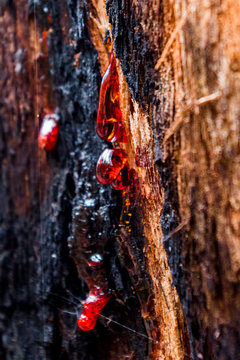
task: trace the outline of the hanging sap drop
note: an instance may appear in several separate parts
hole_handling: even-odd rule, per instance
[[[58,116],[54,113],[50,114],[48,114],[44,116],[42,124],[40,130],[38,138],[38,144],[41,149],[45,149],[46,151],[50,151],[54,149],[56,145],[58,137],[59,130],[59,126],[58,121],[59,120]]]
[[[96,316],[89,316],[82,313],[77,322],[79,328],[84,331],[88,331],[93,330],[96,324],[97,318]]]
[[[86,263],[91,267],[100,267],[103,263],[103,258],[100,254],[96,253],[91,255],[89,261]]]
[[[112,183],[112,181],[116,179],[122,169],[127,161],[127,159],[124,151],[120,149],[105,149],[98,159],[96,170],[96,175],[97,179],[100,183],[104,185]]]
[[[124,188],[128,185],[128,169],[127,158],[124,150],[120,149],[105,149],[99,158],[97,163],[96,170],[96,177],[99,182],[104,185],[114,183],[113,187],[118,190],[122,190]],[[124,174],[124,179],[122,178]]]
[[[122,113],[120,108],[119,97],[119,79],[116,66],[116,60],[112,52],[110,59],[110,63],[103,77],[100,90],[99,99],[99,104],[97,116],[97,123],[96,130],[99,137],[106,141],[113,142],[117,141],[120,142],[126,142],[126,135],[122,120]]]
[[[110,297],[109,293],[105,292],[104,290],[97,286],[93,286],[93,288],[91,289],[87,298],[84,302],[82,313],[77,322],[78,325],[80,329],[84,331],[88,331],[92,330],[95,326],[97,320],[103,309],[109,301]]]

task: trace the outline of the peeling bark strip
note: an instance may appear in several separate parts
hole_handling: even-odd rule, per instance
[[[192,359],[226,360],[239,359],[240,299],[239,282],[240,254],[239,250],[240,220],[239,165],[240,91],[239,2],[231,0],[213,1],[171,0],[106,0],[46,0],[5,0],[0,2],[0,138],[1,175],[0,199],[3,209],[0,213],[0,285],[1,291],[0,358],[9,360],[82,359],[110,360],[137,359],[189,359],[188,336],[190,341]],[[129,142],[121,146],[128,156],[132,182],[129,191],[124,190],[122,196],[111,188],[98,185],[95,176],[96,159],[106,146],[95,133],[100,81],[108,65],[108,48],[104,42],[109,22],[113,38],[118,71],[120,78],[121,108]],[[87,285],[96,274],[86,264],[96,252],[103,255],[102,273],[98,280],[104,288],[111,288],[113,295],[96,325],[96,330],[84,334],[77,327],[76,307],[88,294]],[[37,137],[40,123],[48,110],[59,113],[59,138],[55,149],[49,155],[37,148]]]

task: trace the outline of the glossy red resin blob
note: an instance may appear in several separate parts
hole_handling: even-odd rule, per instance
[[[91,267],[100,267],[103,263],[103,258],[100,254],[96,253],[96,254],[91,255],[89,261],[86,263]]]
[[[122,120],[122,113],[120,108],[119,99],[119,79],[116,66],[116,60],[113,54],[111,54],[110,63],[103,77],[100,90],[99,99],[99,104],[97,116],[97,122],[96,131],[100,138],[107,141],[113,142],[117,141],[126,142],[126,136],[125,131]]]
[[[84,331],[88,331],[93,330],[96,324],[97,318],[99,317],[90,317],[87,315],[85,315],[82,313],[77,322],[79,328]]]
[[[110,295],[107,293],[102,289],[100,287],[94,286],[90,291],[88,296],[86,300],[84,302],[82,313],[77,322],[78,325],[80,329],[84,331],[88,331],[92,330],[95,326],[97,320],[103,309],[106,305],[110,298]]]
[[[59,129],[58,119],[59,119],[57,115],[53,113],[54,114],[49,114],[45,115],[45,116],[41,125],[41,126],[38,138],[38,144],[41,149],[46,149],[44,150],[49,151],[53,150],[56,145],[58,137]]]
[[[97,163],[96,170],[96,177],[99,182],[104,185],[113,183],[114,182],[113,186],[118,190],[120,190],[126,187],[128,183],[122,179],[123,171],[128,173],[127,157],[123,149],[105,149],[99,158]]]

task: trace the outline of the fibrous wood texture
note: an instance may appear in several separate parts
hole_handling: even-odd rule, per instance
[[[208,359],[213,360],[238,359],[240,306],[239,283],[239,163],[240,69],[239,64],[240,4],[231,0],[213,1],[174,1],[166,0],[136,1],[102,0],[20,1],[0,1],[0,87],[1,91],[0,116],[1,185],[0,194],[2,208],[0,220],[1,256],[0,261],[1,285],[0,359],[95,359]],[[103,149],[108,146],[97,137],[95,127],[100,81],[108,64],[108,48],[104,43],[107,27],[112,35],[120,79],[120,99],[128,140],[127,144],[120,144],[126,151],[134,180],[129,191],[120,193],[97,184],[94,173],[97,159]],[[83,333],[76,326],[77,316],[64,311],[74,312],[88,292],[87,284],[92,275],[85,261],[92,252],[104,253],[104,275],[101,281],[113,291],[112,297],[97,325],[93,332]],[[60,135],[57,148],[48,155],[37,149],[37,135],[40,121],[48,108],[60,115]]]
[[[239,4],[228,1],[219,3],[214,1],[198,2],[132,2],[130,7],[124,4],[108,1],[108,11],[113,28],[117,54],[120,59],[124,73],[134,98],[138,101],[154,128],[155,161],[158,165],[164,192],[163,214],[161,218],[163,237],[169,261],[185,314],[190,334],[193,357],[201,359],[230,359],[238,357],[239,281],[239,170],[239,70],[238,66],[239,50],[236,40],[239,36],[239,21],[235,15],[239,9]],[[151,250],[148,255],[151,265]],[[126,30],[134,29],[133,34]],[[181,250],[181,256],[176,254]],[[143,148],[140,155],[144,155]]]

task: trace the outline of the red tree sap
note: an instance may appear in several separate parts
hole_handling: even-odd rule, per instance
[[[94,268],[97,267],[101,267],[99,266],[103,265],[103,258],[100,254],[96,253],[91,255],[89,261],[87,263],[89,266]]]
[[[110,62],[105,74],[104,74],[101,85],[99,96],[99,103],[97,117],[97,121],[96,130],[99,137],[106,141],[113,142],[117,141],[120,142],[126,142],[126,136],[125,131],[122,120],[122,113],[120,108],[119,97],[119,79],[116,66],[116,60],[112,52],[110,59]]]
[[[48,114],[44,116],[41,126],[38,138],[38,144],[41,149],[45,149],[46,151],[50,151],[54,149],[56,145],[58,137],[59,130],[59,126],[58,122],[59,118],[56,114],[52,113],[53,114]]]
[[[115,189],[120,190],[124,189],[128,184],[128,167],[127,158],[124,150],[120,149],[105,149],[99,158],[97,163],[96,170],[96,177],[99,182],[104,185],[113,183],[112,184]]]
[[[87,298],[84,302],[82,313],[77,322],[78,325],[80,329],[84,331],[88,331],[92,330],[95,326],[97,320],[103,309],[106,305],[110,298],[110,295],[107,293],[101,288],[97,286],[93,286],[89,293],[88,297]]]

